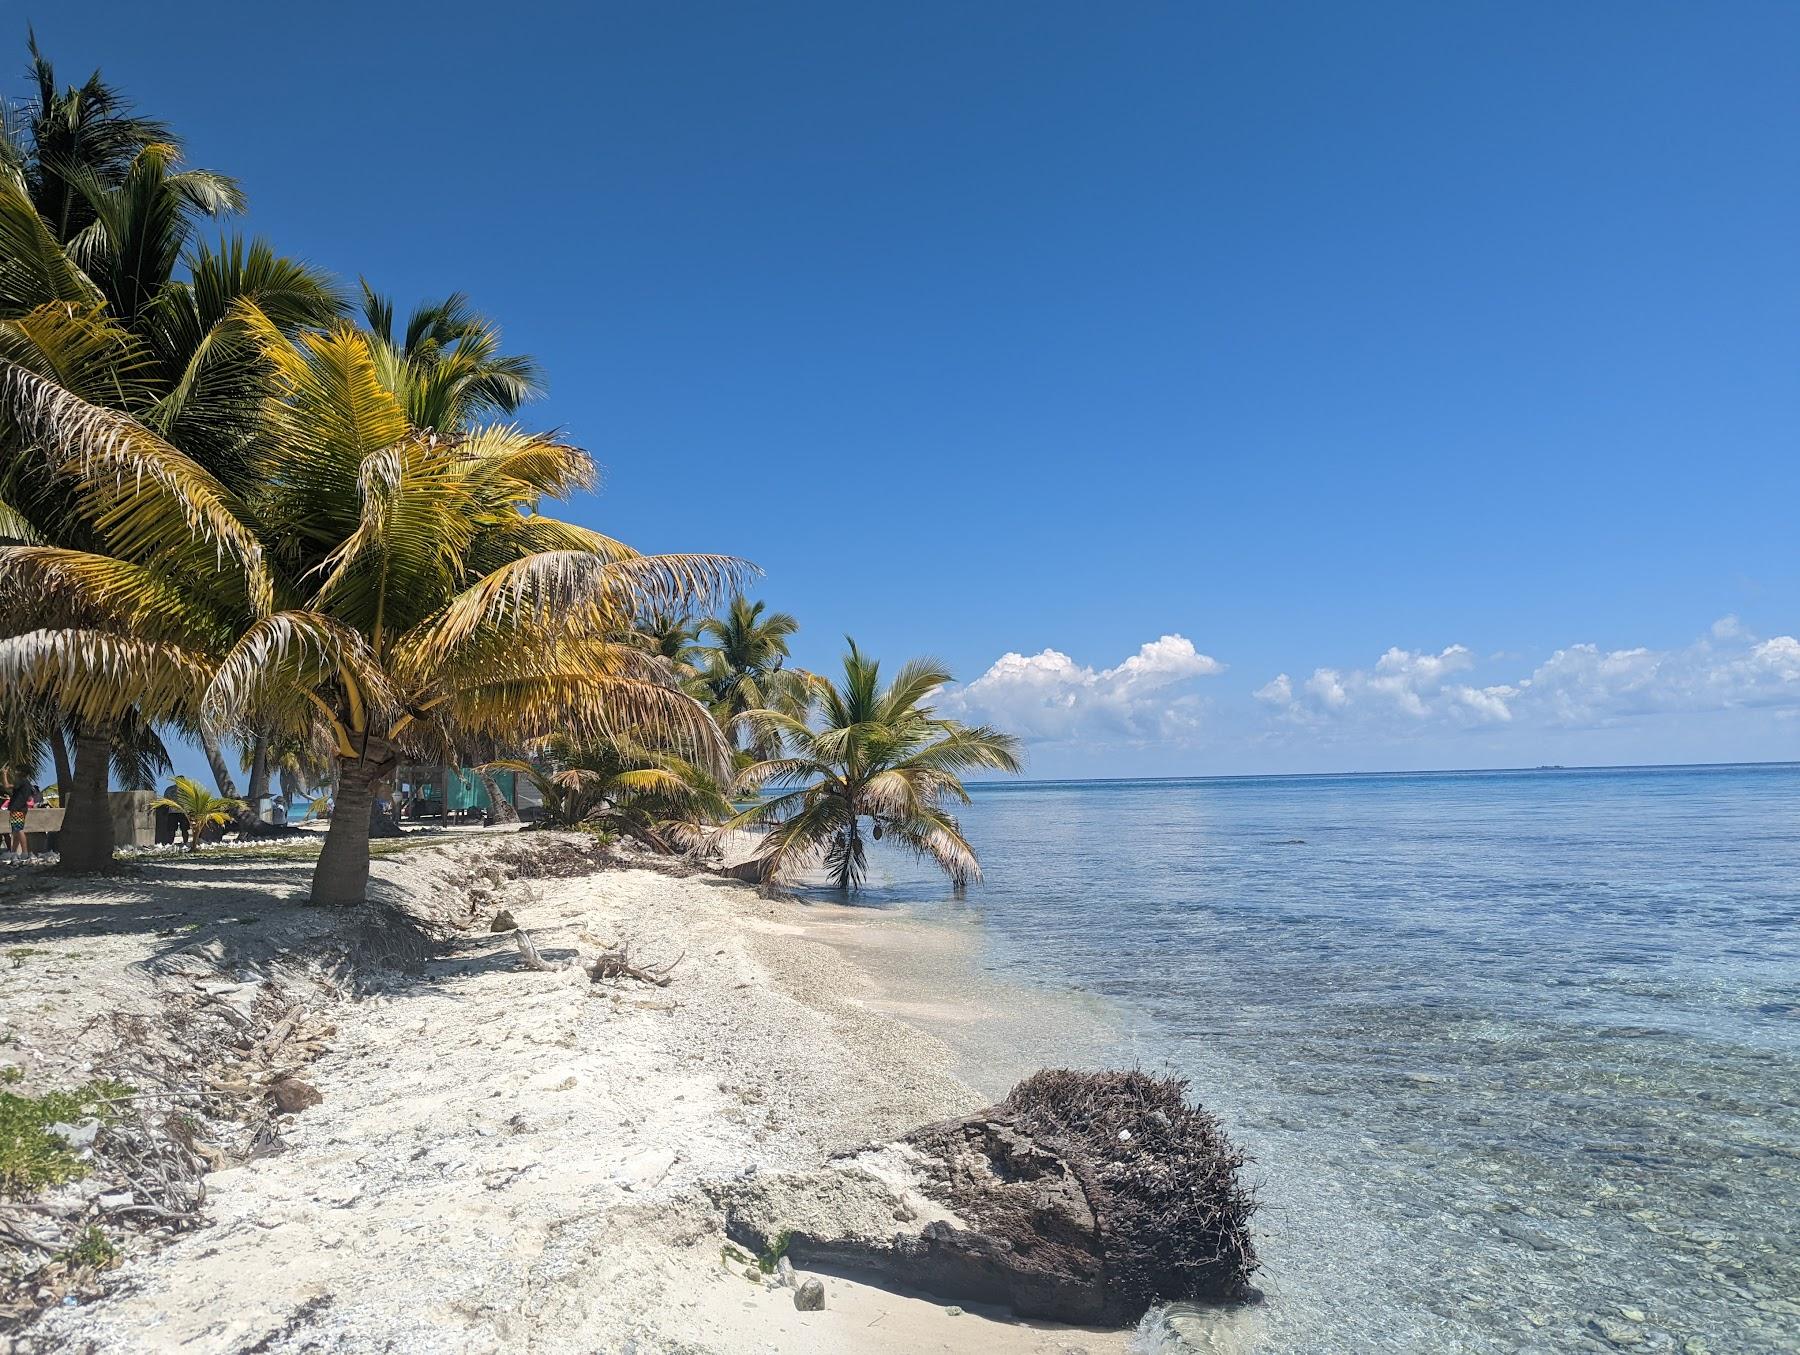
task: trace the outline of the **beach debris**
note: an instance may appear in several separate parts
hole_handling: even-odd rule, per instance
[[[483,875],[496,889],[510,880],[574,878],[591,874],[616,864],[616,858],[606,845],[585,834],[538,834],[534,832],[509,835],[502,841],[487,847],[489,861]]]
[[[368,974],[378,970],[418,974],[440,946],[421,921],[399,908],[384,904],[370,904],[356,910],[354,920],[346,930],[344,959],[352,974]]]
[[[538,972],[551,972],[572,966],[552,964],[541,957],[530,934],[521,927],[514,931],[515,941],[521,961],[527,969]]]
[[[312,1085],[293,1077],[284,1077],[272,1083],[268,1089],[270,1097],[279,1113],[294,1114],[323,1101],[322,1094]]]
[[[1186,1101],[1187,1082],[1134,1071],[1086,1072],[1047,1070],[1020,1083],[1002,1103],[965,1118],[920,1128],[902,1139],[837,1155],[818,1170],[763,1174],[718,1186],[728,1237],[754,1249],[785,1232],[794,1263],[870,1269],[898,1287],[923,1290],[947,1299],[1006,1305],[1019,1315],[1082,1324],[1129,1325],[1158,1300],[1254,1301],[1260,1296],[1248,1281],[1258,1265],[1248,1226],[1257,1202],[1240,1175],[1246,1160],[1212,1115]],[[904,1212],[915,1221],[895,1228]]]
[[[539,972],[550,972],[583,969],[592,983],[629,979],[658,987],[670,986],[673,971],[685,957],[685,953],[666,965],[639,964],[632,959],[628,947],[622,944],[602,950],[592,963],[584,965],[579,958],[561,964],[543,958],[529,933],[522,928],[514,930],[515,942],[522,962],[527,969]]]
[[[75,1123],[56,1122],[46,1126],[44,1131],[61,1139],[71,1148],[84,1153],[91,1149],[100,1127],[100,1121],[91,1117]]]
[[[685,957],[685,953],[666,965],[639,965],[632,960],[628,947],[621,945],[602,952],[588,968],[590,980],[596,983],[621,979],[630,979],[659,987],[668,987],[672,981],[672,973]]]
[[[514,930],[518,925],[510,911],[506,909],[501,909],[494,914],[489,927],[489,932],[496,933]]]
[[[796,1309],[800,1311],[822,1311],[825,1306],[825,1294],[822,1282],[817,1277],[808,1277],[795,1290],[793,1301]]]

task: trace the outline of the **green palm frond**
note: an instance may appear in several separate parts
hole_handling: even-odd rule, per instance
[[[74,179],[91,177],[107,184],[121,183],[143,148],[155,144],[176,144],[176,137],[165,123],[136,113],[123,95],[96,71],[81,85],[58,86],[53,66],[32,36],[30,43],[35,96],[24,105],[24,126],[8,138],[8,158],[18,181],[27,188],[35,209],[61,243],[70,240],[92,216]]]
[[[185,776],[177,776],[171,786],[171,793],[152,802],[154,808],[165,808],[185,816],[189,821],[188,848],[197,851],[203,831],[210,826],[225,826],[243,807],[243,801],[218,796],[196,781]]]
[[[0,175],[0,313],[15,314],[58,302],[92,306],[104,300],[101,289],[71,258],[56,235],[38,211],[24,184]]]

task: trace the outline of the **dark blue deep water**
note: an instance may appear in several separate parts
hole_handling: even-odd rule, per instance
[[[1125,1057],[1181,1072],[1256,1157],[1268,1297],[1253,1344],[1279,1352],[1598,1350],[1800,1351],[1800,767],[1788,765],[982,785],[963,819],[988,875],[961,903],[904,857],[879,856],[868,899],[978,923],[987,967],[1026,984],[1087,990],[1117,1009]]]

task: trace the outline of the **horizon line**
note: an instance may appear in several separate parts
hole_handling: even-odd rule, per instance
[[[1798,759],[1682,763],[1542,764],[1527,766],[1458,767],[1420,769],[1372,769],[1337,771],[1208,773],[1125,776],[1079,776],[1006,779],[986,778],[965,781],[964,785],[994,787],[1059,784],[1212,781],[1255,779],[1313,779],[1382,776],[1430,776],[1554,772],[1653,771],[1800,767]]]

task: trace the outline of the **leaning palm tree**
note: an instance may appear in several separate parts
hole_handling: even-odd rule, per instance
[[[758,856],[764,883],[775,883],[821,861],[834,884],[845,891],[858,887],[867,873],[862,821],[869,820],[871,838],[892,842],[941,867],[958,888],[981,877],[977,858],[945,802],[969,802],[959,774],[980,768],[1015,773],[1021,766],[1017,738],[985,726],[972,727],[938,716],[927,702],[952,676],[934,660],[914,660],[904,665],[889,685],[881,685],[879,665],[850,641],[841,682],[818,684],[813,703],[804,718],[766,708],[748,716],[760,734],[782,741],[783,754],[755,763],[740,773],[733,788],[740,796],[759,793],[766,787],[792,787],[743,810],[730,825],[768,829]]]
[[[204,831],[213,826],[222,827],[232,821],[241,805],[239,801],[218,796],[193,779],[185,776],[177,776],[172,784],[171,793],[153,802],[153,808],[166,808],[187,817],[189,827],[187,848],[190,852],[197,851]]]

